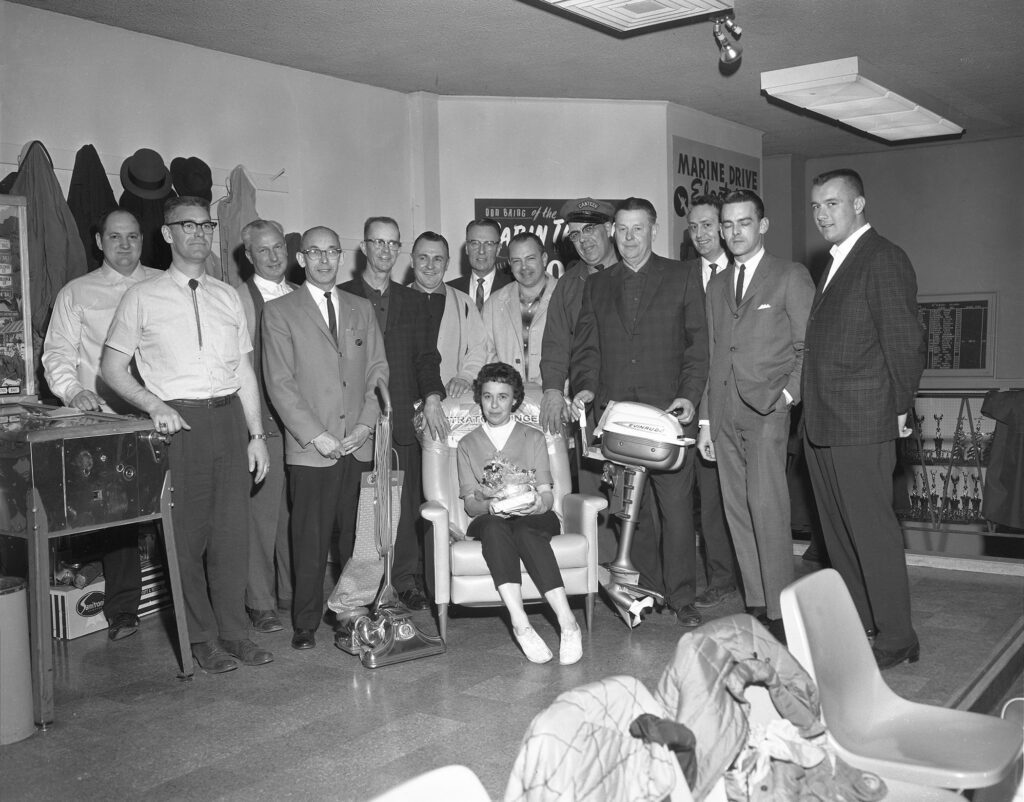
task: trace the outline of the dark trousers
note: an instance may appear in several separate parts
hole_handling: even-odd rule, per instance
[[[114,546],[103,554],[102,560],[105,583],[105,600],[103,610],[105,618],[110,622],[119,614],[137,615],[141,597],[141,568],[139,550],[139,529],[137,525],[131,525],[111,530],[110,536]]]
[[[863,625],[877,630],[875,646],[887,650],[905,648],[916,639],[911,620],[910,598],[902,531],[893,508],[892,477],[896,459],[894,442],[852,446],[818,447],[805,440],[807,460],[829,559],[846,583]]]
[[[328,467],[289,465],[289,480],[293,504],[291,521],[292,563],[294,579],[292,610],[292,622],[295,629],[317,630],[323,616],[325,571],[334,528],[339,532],[339,550],[343,563],[351,555],[354,542],[361,473],[371,470],[371,464],[347,455]]]
[[[418,442],[408,445],[395,445],[400,468],[404,473],[401,501],[401,517],[398,524],[393,559],[393,584],[397,591],[410,590],[423,584],[422,567],[423,563],[422,528],[419,509],[423,501],[421,451]]]
[[[671,472],[651,471],[644,493],[630,555],[632,561],[640,574],[640,584],[662,594],[673,609],[678,609],[694,603],[696,583],[696,540],[693,515],[694,449],[688,447],[681,469]],[[655,526],[654,515],[657,514],[659,526]]]
[[[715,463],[705,461],[698,454],[695,459],[696,482],[699,494],[701,539],[704,547],[704,561],[707,587],[723,590],[733,589],[737,585],[736,576],[735,557],[725,517],[718,467]]]
[[[169,452],[174,504],[172,514],[186,608],[189,637],[192,643],[209,641],[217,638],[236,640],[248,637],[249,622],[244,607],[248,562],[248,495],[251,482],[247,456],[248,433],[240,402],[236,397],[227,405],[213,408],[184,406],[168,402],[190,426],[172,437]]]
[[[560,524],[553,510],[542,514],[505,518],[489,514],[479,516],[471,521],[467,531],[467,536],[480,541],[484,558],[490,571],[496,588],[504,584],[521,584],[520,560],[538,589],[543,594],[564,585],[550,543],[551,538],[560,532]]]
[[[251,488],[249,502],[250,553],[248,581],[246,593],[246,605],[253,610],[275,610],[279,605],[290,606],[292,598],[292,573],[288,527],[289,515],[287,500],[283,436],[279,435],[266,440],[270,459],[270,470],[263,482]]]

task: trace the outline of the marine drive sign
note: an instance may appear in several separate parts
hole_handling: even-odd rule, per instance
[[[674,222],[673,240],[675,246],[674,252],[681,255],[685,249],[687,236],[686,220],[693,199],[703,194],[717,195],[720,199],[734,189],[749,189],[762,195],[760,176],[760,158],[723,149],[673,136],[672,174]]]
[[[578,257],[568,237],[567,223],[558,215],[567,198],[557,199],[475,199],[475,218],[488,217],[498,222],[502,229],[498,257],[499,267],[507,267],[508,244],[515,235],[525,231],[532,232],[540,238],[548,257],[547,271],[555,277],[560,277],[568,264]],[[608,200],[613,206],[618,203],[614,200]]]

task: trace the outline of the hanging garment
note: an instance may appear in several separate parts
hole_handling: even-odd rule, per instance
[[[21,163],[11,194],[25,196],[27,200],[27,232],[29,259],[28,269],[31,301],[32,327],[39,339],[45,335],[50,307],[58,291],[70,280],[86,273],[86,258],[76,221],[67,203],[53,170],[52,161],[44,145],[38,141],[32,141]]]
[[[1024,390],[1002,391],[993,390],[986,395],[982,408],[982,414],[997,421],[986,474],[982,511],[986,519],[1015,528],[1024,528]]]
[[[255,208],[256,188],[244,165],[238,165],[231,173],[227,182],[228,195],[218,203],[218,211],[222,280],[234,286],[239,286],[252,271],[247,265],[241,238],[241,230],[245,225],[260,217]]]
[[[96,224],[103,215],[116,207],[116,200],[105,170],[98,153],[93,145],[89,144],[80,148],[76,155],[67,201],[70,209],[78,225],[79,234],[83,244],[88,270],[93,270],[102,263],[102,255],[95,245]]]

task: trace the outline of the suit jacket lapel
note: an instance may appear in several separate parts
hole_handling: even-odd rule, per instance
[[[765,253],[744,290],[741,306],[745,306],[752,298],[756,290],[765,280],[772,267],[772,257]]]
[[[327,324],[319,310],[317,303],[306,289],[300,290],[304,296],[301,301],[302,310],[307,315],[322,334],[326,338],[337,348],[337,344],[331,335]]]
[[[644,283],[644,288],[637,311],[636,320],[642,319],[660,291],[661,284],[663,283],[666,267],[660,257],[652,254],[647,265],[648,272],[647,279]],[[635,321],[631,321],[628,329],[633,332]]]
[[[826,288],[825,283],[828,277],[828,271],[823,275],[812,304],[812,312],[816,311],[826,294],[834,290],[838,282],[849,274],[849,269],[859,257],[860,253],[874,233],[873,227],[863,233],[843,260]],[[830,259],[830,266],[833,261]]]
[[[624,330],[628,332],[632,332],[632,323],[628,318],[624,296],[624,273],[630,269],[622,261],[618,265],[618,272],[614,277],[614,284],[611,288],[614,295],[614,301],[616,310],[619,316]]]

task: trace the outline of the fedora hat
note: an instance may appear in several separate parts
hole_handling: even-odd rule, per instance
[[[212,201],[212,176],[211,169],[202,159],[194,157],[176,157],[171,161],[170,170],[174,188],[179,196],[189,196],[202,198],[208,201]]]
[[[126,159],[121,166],[120,177],[125,190],[143,199],[161,199],[167,196],[171,189],[171,176],[160,154],[148,148],[142,148]]]

